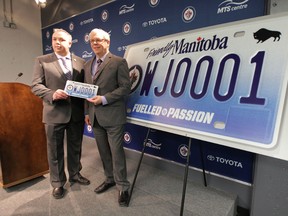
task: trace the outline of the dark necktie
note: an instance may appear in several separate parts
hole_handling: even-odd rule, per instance
[[[96,63],[97,63],[97,67],[95,68],[94,66],[94,71],[95,71],[93,75],[93,80],[95,80],[96,76],[96,75],[99,71],[100,65],[102,64],[102,60],[100,59],[98,59]]]
[[[68,72],[64,73],[67,79],[68,80],[72,80],[72,74],[68,66],[67,67],[66,58],[67,60],[70,59],[66,57],[64,60],[64,58],[60,58],[62,62],[64,67],[66,67],[64,68],[68,70],[66,71]]]

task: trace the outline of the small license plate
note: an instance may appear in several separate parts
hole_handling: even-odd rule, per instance
[[[92,98],[97,95],[98,90],[98,86],[85,83],[78,82],[69,80],[67,80],[64,91],[70,96],[82,98],[86,99],[87,98]]]

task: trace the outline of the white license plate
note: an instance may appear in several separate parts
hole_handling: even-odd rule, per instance
[[[272,147],[276,144],[281,120],[287,85],[288,32],[287,27],[288,15],[281,17],[255,19],[249,22],[239,22],[232,25],[181,33],[129,46],[125,54],[131,73],[136,74],[128,101],[128,118],[132,123],[139,124],[145,123],[150,126],[161,127],[165,130],[181,131],[185,135],[193,137],[196,135],[214,138],[240,143],[260,146],[264,148]]]
[[[86,99],[87,98],[92,98],[97,95],[98,90],[98,86],[85,83],[78,82],[69,80],[67,80],[64,91],[70,96],[82,98]]]

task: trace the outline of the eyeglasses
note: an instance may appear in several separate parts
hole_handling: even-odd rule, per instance
[[[98,39],[100,38],[96,39],[91,39],[90,42],[92,44],[96,43],[99,44],[107,40],[103,39]]]

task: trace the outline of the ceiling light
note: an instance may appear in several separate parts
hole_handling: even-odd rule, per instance
[[[47,4],[47,1],[45,0],[35,0],[36,4],[42,8],[45,8]]]

